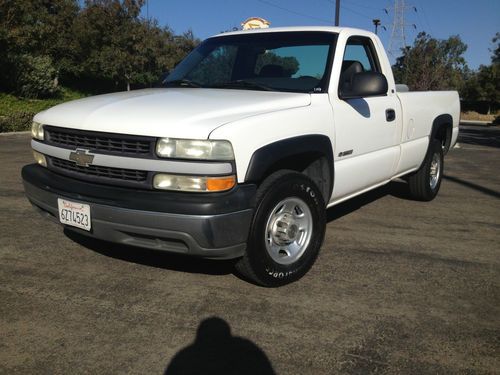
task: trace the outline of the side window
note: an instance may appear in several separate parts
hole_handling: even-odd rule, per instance
[[[362,71],[371,71],[380,72],[378,61],[375,53],[374,48],[369,38],[363,37],[350,37],[347,42],[344,54],[342,71],[345,71],[344,67],[348,65],[352,65],[354,63],[358,63],[361,65]]]

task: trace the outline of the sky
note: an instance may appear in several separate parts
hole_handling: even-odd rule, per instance
[[[261,17],[271,22],[271,27],[318,25],[333,25],[335,14],[335,0],[147,0],[147,4],[143,9],[143,16],[157,19],[160,25],[170,27],[177,35],[191,29],[196,37],[202,39],[239,26],[248,17]],[[496,32],[500,32],[500,0],[403,0],[407,8],[405,15],[405,33],[407,44],[411,45],[418,32],[423,31],[438,39],[446,39],[452,35],[459,35],[468,48],[464,56],[470,68],[476,69],[482,64],[490,64],[492,40]],[[372,19],[379,18],[385,29],[379,28],[379,37],[388,49],[392,33],[394,0],[341,0],[340,26],[356,27],[374,31]],[[389,10],[387,15],[383,9]]]

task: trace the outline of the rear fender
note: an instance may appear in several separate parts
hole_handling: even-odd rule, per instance
[[[430,136],[430,140],[436,139],[443,139],[444,137],[443,150],[445,155],[449,150],[452,137],[452,133],[453,119],[450,114],[442,114],[435,118],[433,122]],[[429,140],[429,146],[430,142]]]

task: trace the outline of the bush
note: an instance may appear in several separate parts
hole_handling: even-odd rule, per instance
[[[49,99],[31,99],[21,98],[0,92],[0,132],[22,131],[30,129],[33,116],[37,113],[58,104],[67,101],[81,98],[85,96],[82,92],[74,91],[62,87],[57,98]]]
[[[26,111],[17,112],[12,114],[8,116],[0,116],[0,133],[3,132],[22,131],[30,129],[33,117],[36,114],[33,112]]]
[[[58,93],[58,89],[56,81],[57,72],[50,57],[46,56],[39,56],[23,55],[19,60],[17,79],[17,87],[16,91],[18,95],[27,98],[45,98],[53,96]]]

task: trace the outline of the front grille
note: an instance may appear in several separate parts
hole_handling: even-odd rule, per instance
[[[130,183],[145,183],[148,179],[148,171],[127,169],[107,167],[103,166],[91,165],[87,167],[77,165],[73,162],[53,157],[47,157],[50,161],[51,166],[57,170],[85,179],[89,179],[94,180],[95,177],[103,182],[105,182],[108,178],[111,183],[112,181]]]
[[[77,148],[82,148],[103,153],[126,155],[141,156],[146,157],[153,154],[155,142],[155,138],[151,137],[136,136],[110,133],[77,130],[50,126],[44,126],[46,142],[56,146],[74,149]]]

